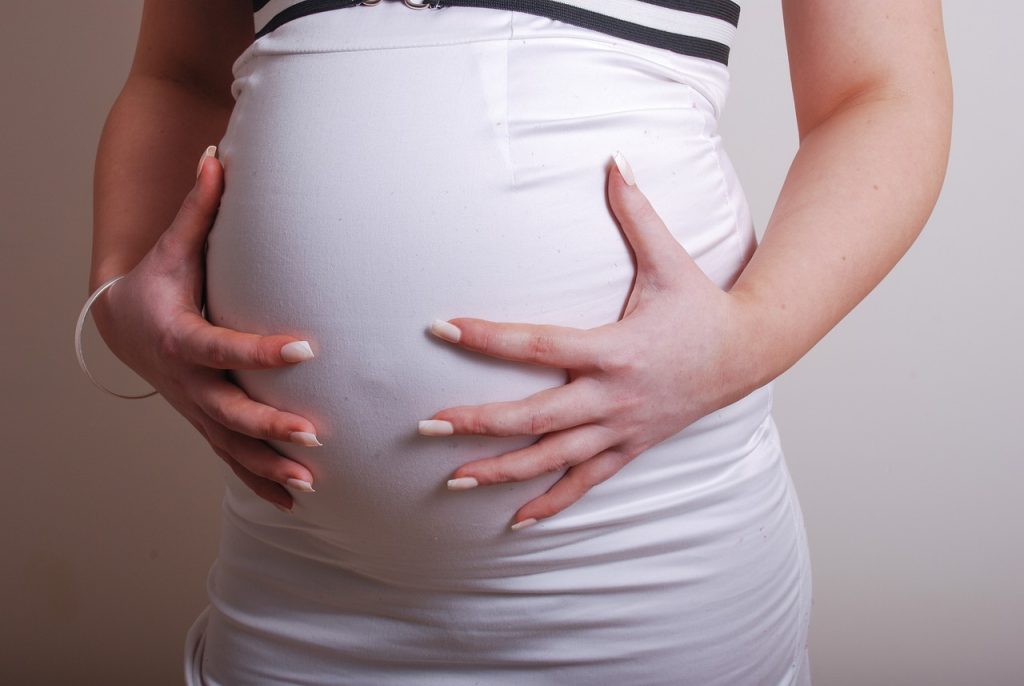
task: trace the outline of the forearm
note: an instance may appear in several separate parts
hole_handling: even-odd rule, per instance
[[[794,364],[842,319],[884,278],[916,239],[933,209],[945,173],[950,133],[949,101],[941,94],[916,99],[902,93],[877,93],[841,107],[804,136],[786,179],[760,245],[730,291],[742,303],[745,313],[740,354],[746,361],[745,376],[753,389],[773,380]]]
[[[108,277],[131,270],[151,247],[173,219],[184,197],[194,183],[196,164],[204,148],[217,142],[224,133],[231,110],[229,103],[172,80],[146,76],[131,76],[109,112],[99,141],[94,172],[93,238],[89,290],[93,290]]]

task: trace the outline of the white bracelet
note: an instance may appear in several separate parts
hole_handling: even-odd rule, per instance
[[[99,286],[87,299],[78,318],[75,333],[75,345],[78,361],[81,368],[95,386],[117,397],[128,399],[141,399],[155,395],[158,391],[154,390],[142,395],[127,395],[115,392],[105,387],[95,379],[86,366],[81,345],[81,336],[85,320],[91,306],[94,302],[104,291],[127,274],[122,274],[111,278]]]

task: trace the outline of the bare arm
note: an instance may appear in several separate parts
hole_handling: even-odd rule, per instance
[[[742,340],[759,344],[746,375],[756,388],[779,375],[806,353],[884,278],[917,238],[932,210],[945,175],[951,134],[952,90],[939,1],[831,0],[784,0],[783,5],[800,144],[759,247],[729,293],[747,303],[749,331]]]
[[[309,420],[253,400],[224,373],[226,369],[260,369],[301,363],[314,355],[308,343],[287,335],[262,335],[215,326],[201,315],[205,274],[204,244],[218,211],[226,173],[219,161],[206,159],[200,177],[196,177],[199,155],[223,136],[234,102],[230,91],[233,62],[253,40],[252,9],[248,0],[146,0],[136,53],[129,76],[106,121],[98,149],[95,169],[94,232],[90,290],[113,275],[124,274],[91,308],[98,329],[113,353],[147,381],[205,437],[213,450],[256,495],[288,510],[294,502],[287,487],[310,491],[312,475],[305,466],[278,453],[266,440],[289,441],[311,447],[321,445]]]
[[[109,277],[132,269],[171,222],[194,181],[196,162],[205,147],[221,138],[234,103],[230,93],[232,62],[253,39],[252,5],[245,0],[146,0],[134,60],[127,79],[106,120],[98,146],[94,178],[94,229],[89,291]],[[97,324],[101,325],[103,298],[97,304]]]

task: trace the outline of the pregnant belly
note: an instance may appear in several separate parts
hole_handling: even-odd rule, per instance
[[[278,451],[310,468],[317,493],[296,493],[294,515],[282,514],[230,477],[226,512],[261,535],[280,534],[277,545],[312,546],[363,567],[396,568],[409,559],[439,568],[468,558],[530,552],[547,532],[561,544],[589,534],[586,529],[653,505],[671,484],[676,497],[741,460],[767,409],[764,394],[699,421],[638,459],[564,512],[525,532],[508,532],[513,512],[560,479],[562,471],[521,482],[450,493],[444,485],[454,469],[471,460],[527,446],[538,436],[420,436],[416,423],[447,407],[518,399],[566,382],[566,371],[488,357],[437,339],[428,331],[431,320],[464,316],[589,328],[618,320],[635,276],[631,251],[606,202],[605,185],[611,152],[620,148],[632,162],[642,187],[674,234],[712,279],[725,288],[739,273],[753,236],[737,225],[738,205],[708,127],[712,114],[695,89],[660,77],[654,64],[565,41],[563,58],[551,60],[554,43],[540,53],[529,42],[486,41],[408,50],[359,50],[281,56],[256,54],[236,68],[236,106],[220,147],[227,182],[207,252],[207,317],[214,323],[243,331],[290,334],[311,341],[316,359],[284,369],[233,371],[233,378],[257,401],[310,418],[325,446],[316,449],[272,441]],[[593,78],[581,85],[574,72],[605,68],[613,97],[595,97]],[[430,68],[411,63],[429,56]]]

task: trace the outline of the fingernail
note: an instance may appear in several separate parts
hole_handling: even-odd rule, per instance
[[[525,528],[531,526],[537,522],[537,519],[533,518],[529,518],[513,524],[509,527],[513,530],[517,530]]]
[[[314,433],[301,431],[296,431],[289,434],[290,441],[307,447],[320,447],[323,445]]]
[[[281,354],[283,359],[288,362],[299,362],[308,360],[315,357],[308,341],[296,341],[284,345],[281,349]]]
[[[439,319],[435,319],[431,325],[431,332],[441,338],[451,342],[458,342],[461,336],[461,332],[459,328],[449,322]]]
[[[476,478],[472,477],[460,477],[458,478],[447,480],[447,487],[451,490],[466,490],[478,486],[478,482]]]
[[[630,165],[621,152],[615,151],[613,158],[616,165],[625,182],[630,186],[636,186],[636,180],[635,175]]]
[[[430,436],[450,435],[454,433],[453,424],[445,420],[420,420],[418,423],[418,429],[420,434]]]
[[[202,172],[205,160],[209,157],[215,156],[217,149],[217,145],[209,145],[204,151],[199,161],[196,172],[196,178],[198,179]]]
[[[288,478],[285,485],[287,485],[305,492],[315,492],[310,482],[294,478]]]
[[[280,510],[289,514],[293,514],[292,510],[281,505],[277,503],[272,504]]]

